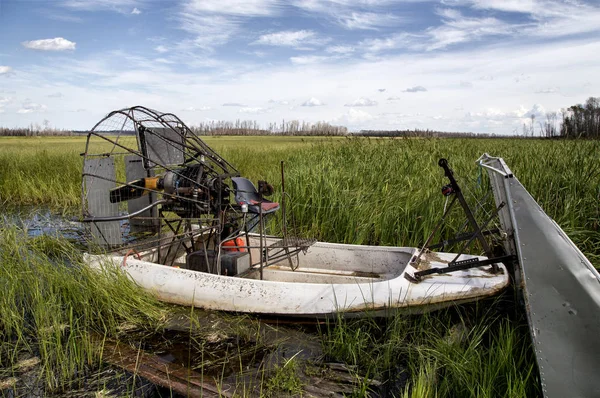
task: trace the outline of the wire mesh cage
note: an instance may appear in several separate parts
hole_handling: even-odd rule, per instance
[[[93,127],[87,137],[82,176],[82,209],[84,221],[89,222],[92,243],[104,250],[120,250],[150,243],[160,247],[163,241],[171,243],[175,240],[185,246],[185,240],[194,243],[193,236],[209,231],[220,234],[228,218],[234,217],[239,209],[230,202],[231,178],[239,176],[239,172],[197,136],[175,115],[156,111],[145,107],[137,106],[111,112]]]

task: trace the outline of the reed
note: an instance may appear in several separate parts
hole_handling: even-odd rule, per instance
[[[72,380],[76,380],[98,365],[101,352],[98,338],[116,336],[122,324],[136,325],[141,328],[158,327],[164,315],[163,306],[141,291],[120,272],[108,269],[98,274],[83,265],[80,251],[66,240],[45,235],[35,238],[28,238],[25,232],[14,227],[0,227],[0,234],[0,301],[0,370],[0,377],[14,373],[20,357],[39,356],[41,376],[48,392],[69,388]]]
[[[324,351],[331,360],[344,362],[357,367],[360,374],[386,381],[388,392],[395,396],[416,397],[526,397],[539,395],[537,375],[527,325],[524,319],[514,319],[514,308],[507,309],[503,299],[493,299],[477,304],[458,307],[418,316],[396,315],[384,322],[371,318],[352,320],[339,319],[324,326],[320,331]],[[401,379],[409,379],[404,387]]]

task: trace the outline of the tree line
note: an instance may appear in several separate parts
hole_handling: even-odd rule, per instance
[[[22,128],[10,128],[0,127],[0,136],[24,136],[22,137],[31,136],[69,136],[74,135],[74,132],[70,130],[57,129],[50,126],[50,122],[48,120],[44,120],[43,125],[36,123],[31,123],[28,127]]]
[[[226,121],[216,121],[204,122],[189,128],[197,135],[209,135],[213,136],[230,135],[252,136],[267,135],[300,136],[340,136],[348,134],[348,129],[343,126],[332,125],[326,122],[309,123],[296,120],[286,121],[284,120],[280,123],[270,123],[266,128],[262,128],[257,121],[243,120],[238,119],[234,122]]]
[[[585,138],[600,139],[600,97],[589,97],[584,104],[577,104],[563,109],[559,112],[551,112],[545,113],[545,120],[536,120],[534,113],[529,116],[529,121],[522,126],[523,130],[522,135],[518,135],[515,129],[511,135],[501,135],[464,132],[445,132],[426,129],[402,130],[362,130],[351,135],[378,137],[443,137],[447,138],[460,137],[485,138],[494,137],[514,137]],[[350,134],[345,126],[333,125],[324,121],[312,123],[294,120],[271,123],[264,129],[256,120],[239,120],[233,121],[211,121],[189,126],[195,134],[203,136],[217,136],[232,135],[249,136],[272,135],[295,136],[342,136]],[[43,125],[32,124],[24,128],[10,128],[0,127],[0,136],[68,136],[88,133],[85,131],[76,131],[52,128],[48,120],[44,120]]]

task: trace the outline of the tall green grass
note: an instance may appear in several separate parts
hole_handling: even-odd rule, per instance
[[[400,396],[399,392],[404,392],[404,396],[421,397],[527,397],[539,395],[537,376],[527,326],[523,319],[511,319],[511,312],[497,298],[496,301],[458,307],[418,316],[397,315],[385,321],[367,318],[353,320],[341,319],[327,325],[321,329],[324,352],[333,360],[356,366],[359,374],[386,381],[388,392]],[[397,380],[403,378],[407,379],[406,386]]]
[[[164,314],[162,307],[156,300],[143,293],[118,270],[92,271],[82,263],[81,253],[66,240],[45,235],[35,238],[28,238],[25,232],[14,227],[0,227],[0,327],[0,377],[11,375],[22,356],[38,356],[41,361],[41,376],[48,391],[59,391],[70,383],[75,377],[85,375],[87,371],[98,365],[102,338],[115,336],[123,323],[146,328],[158,325]]]
[[[437,164],[439,157],[447,157],[471,203],[484,196],[488,183],[473,162],[484,152],[504,157],[511,169],[548,214],[556,220],[595,265],[600,266],[600,143],[591,141],[556,141],[501,139],[318,139],[255,137],[239,139],[229,137],[206,140],[251,180],[267,179],[276,186],[275,200],[279,200],[280,160],[286,161],[286,189],[294,201],[288,204],[289,221],[295,220],[296,233],[327,241],[363,244],[415,246],[421,244],[441,215],[445,200],[439,189],[448,182]],[[476,309],[440,312],[423,317],[394,317],[385,325],[371,320],[335,322],[321,332],[329,357],[358,366],[362,375],[392,379],[395,371],[403,368],[409,376],[409,385],[403,396],[524,396],[537,393],[535,371],[525,323],[507,316],[496,303],[487,311]],[[7,293],[0,296],[0,368],[10,369],[21,352],[40,353],[47,384],[55,388],[94,361],[94,351],[89,339],[90,331],[108,334],[114,333],[120,321],[131,320],[143,326],[160,316],[157,305],[112,273],[97,278],[79,266],[78,254],[63,243],[47,237],[30,240],[14,229],[6,228],[0,232],[0,291]],[[0,139],[0,203],[6,206],[39,205],[70,212],[78,210],[83,138]],[[457,231],[464,218],[457,212],[442,232],[448,236]],[[271,226],[276,230],[278,219],[274,219]]]
[[[30,137],[26,138],[8,137],[1,137],[0,142],[0,205],[8,207],[35,205],[41,205],[48,206],[56,210],[66,211],[80,208],[81,194],[80,186],[82,161],[79,155],[83,151],[85,142],[81,137]]]
[[[485,195],[486,177],[478,181],[479,172],[473,162],[484,152],[504,157],[515,174],[549,215],[563,228],[594,264],[600,265],[600,143],[596,141],[558,141],[507,139],[404,139],[266,137],[208,137],[207,142],[239,169],[241,173],[254,181],[266,178],[276,186],[275,200],[279,200],[280,161],[284,159],[286,170],[286,189],[293,199],[290,209],[299,231],[325,241],[385,245],[417,245],[423,241],[441,214],[444,204],[439,188],[447,182],[437,164],[439,157],[448,158],[471,203]],[[75,212],[80,208],[81,160],[79,154],[84,151],[85,137],[4,138],[0,139],[0,202],[6,206],[41,205],[62,211]],[[446,232],[453,232],[461,224],[457,220]]]

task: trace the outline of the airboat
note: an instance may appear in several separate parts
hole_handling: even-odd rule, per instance
[[[90,226],[91,244],[85,260],[93,268],[118,267],[140,286],[162,301],[212,310],[299,317],[360,316],[367,313],[385,315],[398,310],[421,312],[470,301],[496,294],[509,284],[509,276],[505,265],[510,257],[494,258],[484,235],[485,226],[477,224],[446,161],[439,161],[450,180],[446,194],[454,196],[446,214],[456,201],[464,204],[473,232],[463,239],[468,243],[478,239],[485,251],[485,256],[430,251],[431,238],[422,248],[365,246],[321,242],[289,233],[286,218],[286,198],[283,162],[280,203],[265,199],[274,192],[272,185],[262,180],[254,185],[196,135],[175,115],[137,106],[111,112],[88,133],[84,156],[82,179],[83,220]],[[266,232],[267,219],[277,212],[281,212],[283,236],[271,236]]]
[[[118,268],[147,292],[166,302],[214,310],[272,315],[312,317],[387,315],[402,311],[418,313],[484,298],[504,290],[512,279],[516,294],[527,314],[544,396],[599,396],[600,388],[595,372],[600,366],[600,344],[595,342],[600,331],[600,274],[560,227],[539,206],[502,159],[484,153],[476,163],[488,173],[494,205],[480,225],[466,201],[446,159],[438,162],[449,182],[441,191],[451,202],[422,248],[365,246],[327,243],[300,237],[287,229],[286,204],[291,198],[285,191],[283,162],[280,203],[266,199],[275,189],[265,181],[258,181],[258,188],[211,148],[176,116],[138,106],[111,112],[89,132],[83,157],[82,188],[83,221],[89,226],[90,244],[84,259],[89,266],[99,270]],[[433,243],[435,235],[456,202],[463,208],[470,231],[445,242]],[[282,236],[272,236],[266,233],[267,218],[280,215]],[[458,253],[433,252],[449,243],[462,245]],[[483,256],[464,254],[472,242],[478,242]],[[493,218],[496,228],[488,228]],[[487,240],[495,236],[494,246]]]

